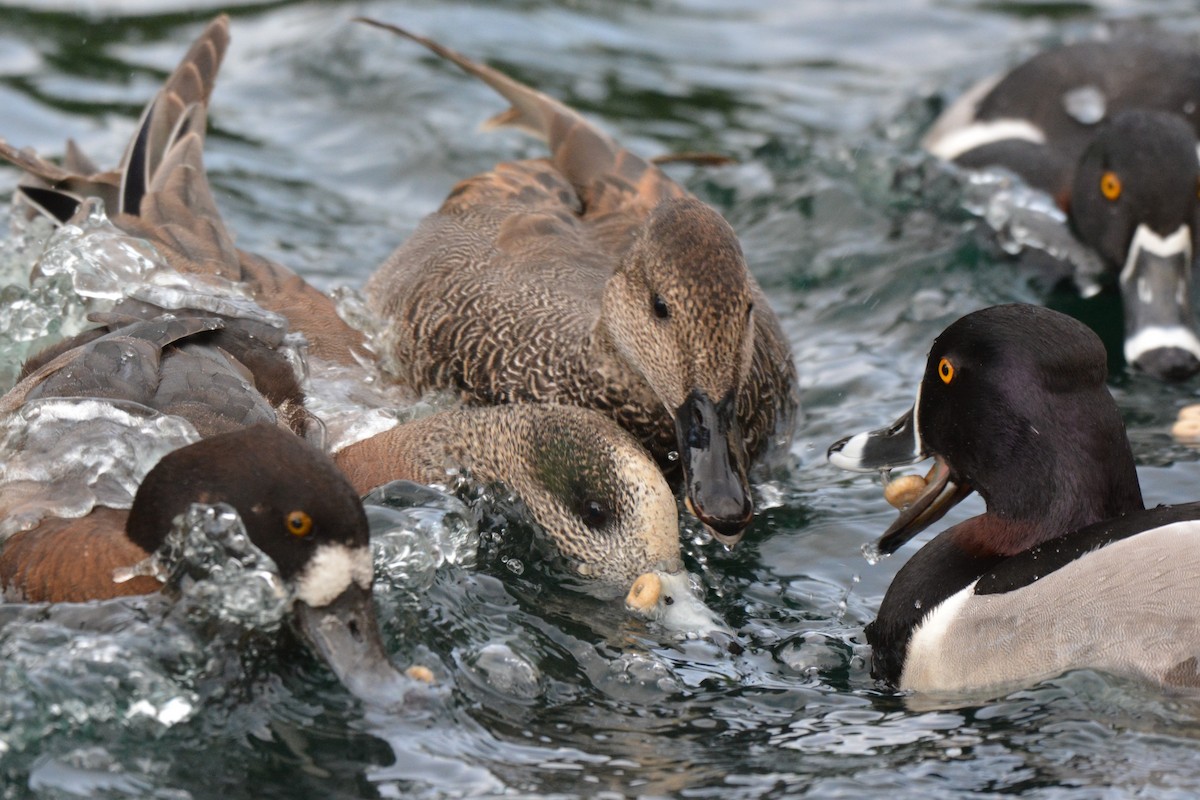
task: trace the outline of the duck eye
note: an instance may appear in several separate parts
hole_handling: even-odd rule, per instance
[[[584,503],[581,513],[584,523],[589,527],[595,529],[602,527],[607,524],[609,517],[609,513],[606,507],[598,501],[593,500],[589,500]]]
[[[286,525],[288,532],[298,537],[305,537],[311,532],[313,523],[312,519],[306,512],[297,510],[289,513],[286,519]]]
[[[660,319],[668,319],[670,315],[670,311],[668,306],[664,299],[659,294],[654,294],[652,300],[652,305],[655,316]]]
[[[1120,179],[1115,172],[1107,171],[1101,177],[1100,187],[1102,195],[1110,201],[1115,201],[1120,197],[1122,190],[1122,184]]]
[[[949,384],[953,381],[955,374],[955,368],[948,358],[942,357],[939,362],[937,371],[940,378],[944,384]]]

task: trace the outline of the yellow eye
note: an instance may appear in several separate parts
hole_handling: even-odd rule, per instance
[[[306,513],[302,511],[294,511],[289,513],[286,519],[286,526],[289,532],[298,537],[303,537],[308,535],[312,529],[313,522],[310,516]]]
[[[946,357],[940,359],[938,366],[938,375],[944,384],[949,384],[953,381],[955,374],[955,369],[953,365]]]
[[[1122,190],[1122,184],[1120,179],[1115,172],[1107,171],[1102,175],[1100,186],[1103,196],[1110,201],[1115,201],[1120,197]]]

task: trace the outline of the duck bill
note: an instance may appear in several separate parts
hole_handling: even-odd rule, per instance
[[[884,471],[916,463],[929,457],[920,436],[915,406],[888,427],[861,433],[839,440],[830,447],[827,454],[829,462],[843,469],[860,472]],[[940,519],[952,508],[972,492],[972,488],[964,484],[960,485],[951,480],[952,470],[943,457],[934,454],[935,464],[926,477],[926,487],[901,513],[875,544],[881,554],[891,554],[912,538]]]
[[[346,590],[327,605],[313,607],[299,600],[294,603],[294,614],[297,626],[305,639],[327,664],[352,694],[365,701],[380,705],[390,705],[403,701],[404,692],[410,685],[406,678],[394,667],[384,648],[370,591],[352,582]]]
[[[864,432],[838,440],[828,449],[827,458],[834,465],[845,470],[857,472],[871,472],[882,471],[919,462],[927,457],[916,426],[915,406],[889,426],[876,430]]]
[[[935,456],[935,464],[926,477],[926,488],[906,507],[876,542],[876,548],[880,554],[890,555],[929,526],[942,518],[945,514],[973,491],[969,485],[956,483],[951,480],[951,470],[947,462],[940,456]]]
[[[1167,237],[1159,236],[1143,224],[1135,232],[1119,281],[1125,316],[1125,336],[1124,351],[1127,362],[1157,378],[1170,381],[1183,380],[1200,371],[1200,340],[1197,336],[1191,302],[1192,236],[1189,226],[1183,225]]]
[[[718,540],[731,547],[739,541],[752,518],[753,509],[745,465],[747,458],[736,415],[736,404],[732,390],[717,404],[705,393],[695,388],[675,413],[676,432],[685,480],[688,506],[694,515],[707,526]]]

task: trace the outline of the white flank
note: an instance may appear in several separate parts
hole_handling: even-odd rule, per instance
[[[945,648],[955,646],[954,641],[947,641],[948,632],[962,611],[964,606],[974,595],[977,580],[934,607],[914,629],[908,645],[901,680],[901,688],[927,691],[951,684],[953,679],[940,676],[939,671],[945,660]]]
[[[365,589],[370,587],[373,576],[373,566],[370,547],[351,548],[340,544],[322,546],[315,551],[306,568],[299,576],[295,584],[297,598],[311,607],[316,608],[325,606],[332,602],[354,583]]]

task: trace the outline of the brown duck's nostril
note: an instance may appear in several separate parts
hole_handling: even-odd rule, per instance
[[[351,619],[348,623],[347,627],[350,634],[355,640],[357,642],[362,642],[364,638],[361,628],[357,619]]]

